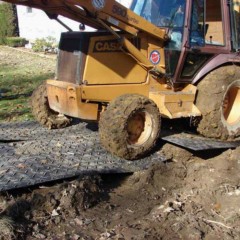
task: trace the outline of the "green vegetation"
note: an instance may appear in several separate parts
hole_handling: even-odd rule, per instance
[[[35,40],[32,50],[33,48],[33,51],[38,52],[43,52],[48,49],[49,50],[56,48],[58,44],[57,43],[56,39],[52,37],[48,36],[50,37],[38,39]]]
[[[18,35],[18,23],[16,13],[16,6],[8,3],[1,3],[0,6],[0,44],[5,44],[6,38],[7,37],[19,36]]]
[[[5,40],[5,44],[11,47],[23,47],[27,42],[25,38],[17,37],[6,37]]]
[[[0,122],[11,121],[19,121],[32,120],[33,118],[31,112],[30,101],[30,97],[33,91],[41,82],[54,76],[55,64],[55,59],[50,59],[37,56],[28,53],[24,53],[4,47],[0,47]]]

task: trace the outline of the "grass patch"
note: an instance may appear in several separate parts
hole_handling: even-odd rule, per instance
[[[33,56],[27,53],[23,53],[15,50],[2,47],[0,47],[0,122],[19,121],[32,120],[33,118],[31,113],[30,102],[30,97],[34,89],[42,82],[47,79],[54,77],[55,63],[55,59],[49,59],[43,58],[39,56]]]

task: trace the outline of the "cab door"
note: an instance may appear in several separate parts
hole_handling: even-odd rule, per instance
[[[203,67],[205,65],[215,57],[222,53],[229,53],[231,49],[231,44],[230,40],[227,36],[229,32],[226,21],[227,19],[227,11],[223,6],[227,4],[227,1],[223,0],[193,0],[189,6],[188,15],[189,13],[188,21],[190,21],[186,24],[185,35],[185,43],[183,43],[183,50],[180,58],[178,64],[174,77],[174,82],[177,83],[182,82],[191,83],[196,76]]]

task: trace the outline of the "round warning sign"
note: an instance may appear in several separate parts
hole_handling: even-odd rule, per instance
[[[151,63],[154,63],[152,64],[157,65],[160,61],[160,53],[156,50],[155,50],[151,52],[150,55],[150,59]]]
[[[92,0],[92,3],[93,7],[97,9],[98,10],[99,10],[103,8],[104,8],[105,4],[105,0]]]

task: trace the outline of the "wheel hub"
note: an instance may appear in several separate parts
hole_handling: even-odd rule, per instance
[[[138,146],[143,144],[148,140],[152,133],[153,125],[152,119],[150,115],[147,112],[139,111],[135,113],[129,118],[129,119],[127,123],[128,140],[128,144]]]
[[[229,89],[225,95],[223,102],[223,107],[222,105],[223,111],[223,115],[225,120],[229,125],[233,125],[237,124],[240,120],[240,109],[239,111],[240,103],[240,87],[237,85],[233,85],[233,86],[229,88]]]

